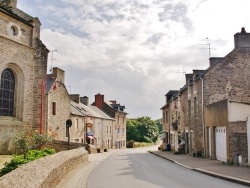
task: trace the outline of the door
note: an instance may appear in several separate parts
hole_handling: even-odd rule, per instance
[[[227,151],[226,140],[226,127],[216,127],[215,132],[215,144],[216,158],[217,160],[227,162],[227,154],[226,149]]]

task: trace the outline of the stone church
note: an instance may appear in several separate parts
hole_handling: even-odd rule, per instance
[[[38,18],[29,15],[17,8],[17,0],[0,0],[0,77],[0,140],[0,154],[7,154],[12,153],[16,150],[13,145],[13,136],[15,132],[23,128],[28,127],[39,129],[41,118],[42,110],[41,105],[41,82],[46,79],[47,65],[47,57],[49,51],[40,39],[40,28],[41,24]]]

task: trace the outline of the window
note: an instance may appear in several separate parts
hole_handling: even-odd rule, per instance
[[[52,102],[52,115],[56,115],[56,102]]]
[[[75,129],[78,129],[79,127],[79,120],[77,118],[76,121]]]
[[[111,132],[111,125],[110,127],[110,134]]]
[[[15,78],[13,73],[10,69],[6,68],[2,73],[1,77],[0,92],[0,116],[14,116],[14,102],[15,84]]]
[[[189,99],[188,104],[188,117],[191,118],[191,101]]]
[[[194,99],[194,117],[197,117],[197,100],[195,96]]]
[[[107,127],[107,134],[108,132],[108,125]]]
[[[163,123],[165,123],[165,112],[163,110]]]
[[[166,111],[165,120],[166,123],[168,123],[168,115],[169,117],[168,111]]]

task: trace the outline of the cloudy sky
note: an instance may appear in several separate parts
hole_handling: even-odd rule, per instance
[[[49,56],[48,66],[59,67],[65,71],[66,85],[70,93],[89,97],[92,104],[95,94],[100,93],[104,95],[106,100],[117,100],[121,105],[125,105],[130,118],[148,116],[154,119],[162,118],[160,109],[165,103],[165,94],[170,90],[177,90],[184,85],[184,72],[189,73],[194,69],[207,69],[209,56],[208,44],[210,44],[212,57],[225,57],[234,47],[233,35],[243,27],[250,32],[250,0],[244,0],[115,0],[18,0],[18,8],[34,17],[38,17],[42,24],[41,39],[50,51],[57,50],[53,55],[56,60],[52,61],[52,52]]]

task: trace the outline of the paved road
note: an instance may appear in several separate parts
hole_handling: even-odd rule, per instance
[[[242,188],[247,186],[240,185],[230,182],[209,176],[184,168],[166,160],[158,157],[149,153],[144,149],[126,149],[122,150],[118,150],[113,153],[91,171],[87,179],[86,186],[88,188],[118,188],[163,188],[167,187],[182,188],[218,188],[222,187],[233,188]]]

